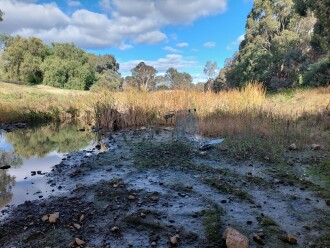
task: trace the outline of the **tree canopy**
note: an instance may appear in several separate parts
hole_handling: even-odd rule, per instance
[[[239,87],[251,81],[256,81],[264,83],[270,89],[277,89],[300,86],[301,85],[329,85],[330,77],[329,66],[329,60],[323,58],[329,55],[329,27],[330,23],[329,18],[329,0],[314,1],[308,0],[273,0],[267,1],[259,0],[255,0],[253,7],[247,18],[246,25],[246,33],[244,39],[240,44],[239,51],[224,68],[226,84],[232,87]],[[324,78],[317,83],[310,81],[315,76]]]

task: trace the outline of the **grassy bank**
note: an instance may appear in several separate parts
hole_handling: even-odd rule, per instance
[[[84,122],[96,124],[110,128],[119,127],[157,125],[175,123],[185,126],[191,124],[191,114],[187,112],[176,112],[180,110],[195,109],[197,114],[193,114],[197,123],[196,131],[203,135],[213,137],[220,136],[229,137],[227,144],[237,156],[245,156],[253,151],[270,158],[285,146],[295,142],[302,144],[319,143],[325,146],[329,146],[330,114],[330,88],[295,90],[277,94],[267,95],[263,87],[256,84],[249,84],[244,89],[227,91],[217,94],[209,92],[205,93],[192,91],[161,91],[152,93],[136,91],[115,93],[105,91],[98,93],[79,91],[62,90],[44,86],[22,86],[4,83],[0,83],[0,123],[23,121],[59,120],[63,121],[77,118]],[[173,119],[164,120],[164,114],[175,113]]]

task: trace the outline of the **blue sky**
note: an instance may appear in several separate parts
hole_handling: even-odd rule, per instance
[[[0,0],[0,9],[5,12],[4,21],[0,23],[0,32],[14,35],[18,34],[26,37],[36,36],[48,43],[52,41],[63,42],[72,42],[89,52],[97,54],[113,54],[120,64],[120,71],[123,76],[130,75],[130,69],[142,61],[154,66],[160,73],[164,73],[168,67],[173,67],[191,74],[195,81],[206,81],[202,71],[207,60],[216,61],[219,67],[223,66],[225,59],[232,57],[244,35],[246,18],[253,5],[253,0],[97,0],[93,1],[89,0]]]

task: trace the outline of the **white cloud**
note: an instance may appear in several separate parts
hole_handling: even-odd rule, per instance
[[[168,46],[164,47],[163,49],[172,53],[181,53],[181,51],[172,47]]]
[[[204,47],[211,48],[216,46],[216,42],[210,41],[209,42],[205,42],[203,45]]]
[[[112,9],[111,5],[110,0],[100,0],[99,3],[100,6],[102,10],[107,11],[105,12],[110,12]]]
[[[235,41],[234,41],[228,45],[227,45],[226,49],[229,50],[231,50],[236,49],[245,38],[245,34],[240,35]]]
[[[73,7],[77,7],[81,6],[81,2],[78,1],[68,0],[68,4],[67,2],[68,6]]]
[[[150,44],[158,43],[166,39],[167,39],[167,35],[159,31],[152,31],[150,32],[144,33],[139,35],[135,38],[135,42],[139,43],[143,43]]]
[[[188,43],[184,42],[182,43],[177,43],[176,46],[179,47],[187,47],[190,45]]]
[[[53,41],[62,42],[72,42],[84,48],[101,48],[113,46],[126,48],[131,45],[123,45],[125,40],[131,43],[156,43],[161,42],[167,39],[166,35],[160,30],[167,25],[183,25],[192,23],[199,18],[224,12],[226,9],[227,0],[144,0],[143,2],[134,0],[100,0],[99,4],[106,13],[100,14],[83,9],[77,10],[70,15],[65,14],[55,3],[49,4],[38,4],[38,0],[0,0],[0,9],[6,13],[4,21],[0,23],[0,30],[5,33],[39,37],[47,42]],[[72,6],[79,6],[81,2],[74,0],[69,0],[67,3]]]
[[[161,73],[165,72],[168,68],[173,67],[174,67],[179,70],[197,67],[197,61],[192,58],[186,58],[181,55],[175,54],[169,54],[164,57],[165,58],[160,58],[156,60],[144,61],[146,60],[133,60],[125,62],[121,62],[120,65],[120,72],[124,75],[128,75],[131,69],[133,68],[141,62],[143,61],[148,65],[150,65],[157,69],[158,72]]]

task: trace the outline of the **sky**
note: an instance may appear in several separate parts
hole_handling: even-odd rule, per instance
[[[71,42],[88,52],[94,53],[98,55],[107,54],[113,54],[120,65],[120,73],[124,76],[131,75],[130,70],[142,61],[155,67],[161,75],[172,66],[181,72],[187,72],[191,74],[195,83],[206,81],[203,70],[207,61],[217,62],[219,68],[223,67],[226,58],[231,58],[244,38],[246,17],[252,8],[253,0],[0,0],[0,9],[5,13],[3,22],[0,22],[0,33],[29,37],[33,36],[41,39],[48,44],[52,42]]]

